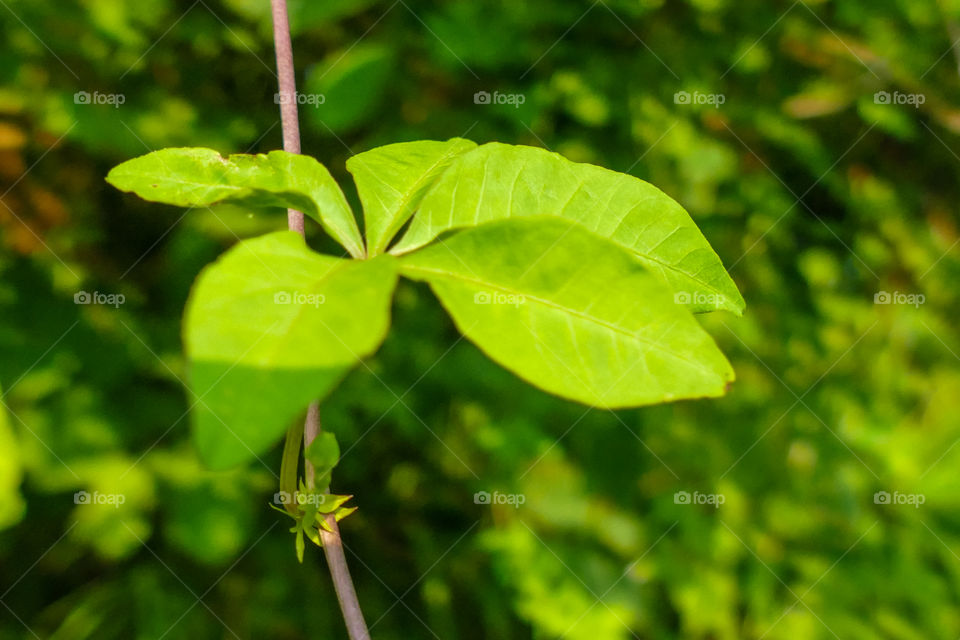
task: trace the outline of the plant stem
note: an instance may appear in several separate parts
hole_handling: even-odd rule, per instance
[[[370,640],[370,635],[366,625],[350,575],[345,556],[337,522],[334,513],[325,515],[325,520],[331,531],[320,528],[319,533],[338,599],[351,640]],[[304,429],[304,444],[306,448],[320,432],[319,413],[319,403],[313,402],[309,406]],[[305,458],[305,469],[307,489],[313,489],[315,480],[313,465]]]
[[[292,153],[300,153],[300,141],[292,45],[291,41],[286,0],[271,0],[275,48],[278,74],[283,142],[283,149]],[[370,635],[365,622],[349,572],[337,523],[334,514],[327,514],[326,521],[331,531],[320,530],[321,541],[340,606],[351,640],[370,640]],[[304,427],[304,451],[308,447],[320,431],[318,402],[312,402],[309,407]],[[304,236],[304,217],[301,211],[288,209],[288,227]],[[305,475],[308,488],[314,489],[314,470],[312,464],[305,459]]]
[[[286,0],[271,0],[273,31],[278,74],[278,82],[283,142],[283,150],[299,154],[301,150],[296,94],[296,88],[292,49]],[[299,211],[288,208],[288,227],[304,236],[304,215]]]

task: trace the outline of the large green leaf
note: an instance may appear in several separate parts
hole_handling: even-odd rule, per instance
[[[309,402],[325,395],[352,366],[375,350],[387,332],[391,297],[397,275],[396,259],[388,255],[364,261],[339,259],[311,252],[297,233],[284,231],[241,242],[201,274],[190,297],[185,317],[185,345],[190,364],[190,387],[195,395],[194,426],[200,452],[211,467],[224,468],[244,461],[268,449]]]
[[[684,209],[657,188],[637,178],[588,164],[574,163],[557,154],[537,148],[490,143],[460,156],[448,169],[425,197],[407,232],[395,247],[394,253],[404,253],[424,245],[444,231],[504,218],[535,215],[554,215],[569,218],[631,250],[652,270],[666,280],[682,302],[699,312],[724,309],[741,314],[745,303],[718,257]]]
[[[444,142],[436,141],[418,141],[393,144],[375,148],[353,156],[346,163],[347,168],[354,177],[364,210],[365,230],[368,252],[374,256],[383,251],[397,232],[415,211],[426,192],[455,158],[477,146],[473,141],[455,138]]]
[[[224,158],[215,150],[202,148],[170,148],[156,151],[120,164],[108,173],[107,182],[122,190],[135,193],[146,200],[180,206],[199,207],[228,202],[258,207],[280,207],[298,209],[317,221],[355,257],[364,257],[363,244],[356,221],[342,191],[325,167],[311,157],[279,151],[256,155],[236,154]]]
[[[676,304],[671,290],[625,249],[563,218],[542,216],[497,221],[471,228],[401,259],[401,273],[428,282],[461,331],[494,360],[541,389],[594,406],[607,407],[637,406],[682,398],[722,395],[734,374],[728,362],[684,305]]]

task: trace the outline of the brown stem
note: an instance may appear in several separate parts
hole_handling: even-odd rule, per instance
[[[271,5],[278,78],[283,144],[283,150],[297,154],[301,152],[292,46],[290,34],[286,0],[271,0]],[[304,236],[304,217],[302,212],[288,208],[288,227]]]
[[[292,47],[290,35],[286,0],[271,0],[275,47],[278,73],[283,143],[284,150],[293,153],[300,153],[300,141]],[[365,622],[349,572],[337,523],[333,514],[327,514],[326,521],[332,531],[320,530],[321,540],[342,613],[351,640],[370,640],[370,635]],[[304,451],[319,433],[319,404],[313,401],[309,406],[304,428]],[[303,213],[289,208],[288,213],[288,227],[304,236],[304,218]],[[305,460],[305,474],[308,488],[314,489],[314,470],[312,464]]]
[[[321,529],[319,533],[338,599],[351,640],[370,640],[370,635],[365,622],[350,575],[345,556],[337,522],[334,514],[326,514],[325,519],[332,532]],[[304,444],[305,450],[320,432],[319,413],[319,403],[313,402],[309,406],[304,429]],[[314,466],[305,458],[305,469],[307,489],[314,489]]]

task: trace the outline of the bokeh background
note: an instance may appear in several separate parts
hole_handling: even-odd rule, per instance
[[[337,434],[345,454],[332,489],[353,494],[360,509],[342,528],[359,595],[375,638],[928,639],[960,636],[960,446],[958,167],[960,163],[960,0],[290,0],[299,89],[317,98],[300,106],[304,151],[323,161],[357,202],[344,162],[353,153],[390,142],[457,137],[540,146],[649,180],[685,205],[716,249],[748,301],[743,319],[720,313],[700,318],[734,363],[738,379],[727,397],[612,413],[565,402],[526,386],[460,338],[428,290],[405,282],[396,295],[393,333],[369,364],[350,375],[322,409],[323,425]],[[107,187],[102,178],[115,163],[164,146],[210,146],[226,154],[281,147],[268,0],[1,0],[0,21],[0,372],[5,418],[0,436],[0,638],[346,638],[321,552],[312,548],[298,566],[285,517],[270,510],[280,446],[260,463],[222,475],[204,471],[191,448],[179,332],[181,311],[196,272],[239,239],[284,227],[285,217],[225,208],[187,211],[146,203]],[[75,504],[77,491],[124,495],[122,506]],[[475,504],[479,490],[524,496],[522,506]],[[123,305],[77,305],[77,291],[124,295]]]

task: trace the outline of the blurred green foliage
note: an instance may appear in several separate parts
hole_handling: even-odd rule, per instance
[[[461,339],[424,287],[403,285],[394,308],[394,331],[377,356],[347,379],[322,412],[323,425],[337,433],[344,455],[331,489],[353,495],[360,508],[342,527],[358,589],[375,638],[954,638],[960,635],[960,499],[954,474],[960,460],[958,293],[958,61],[950,45],[960,34],[958,0],[603,0],[459,1],[299,0],[290,4],[301,91],[323,93],[323,103],[301,105],[304,146],[346,185],[349,154],[393,141],[460,136],[542,146],[652,181],[690,210],[748,300],[745,318],[703,317],[739,376],[727,398],[613,413],[566,403],[523,385]],[[267,0],[5,1],[0,8],[0,378],[10,419],[0,423],[0,638],[82,638],[345,637],[320,553],[298,566],[280,515],[268,509],[281,451],[245,469],[215,474],[201,468],[189,442],[179,332],[181,311],[195,273],[237,239],[283,227],[285,221],[227,208],[186,213],[119,194],[101,180],[110,166],[151,149],[174,145],[211,146],[222,152],[266,151],[281,146]],[[73,304],[80,290],[125,295],[120,307]],[[479,491],[525,495],[520,506],[475,504]],[[924,295],[923,305],[873,304],[880,291]],[[675,492],[723,495],[723,505],[677,504]],[[522,104],[476,104],[479,91],[523,95]],[[925,497],[924,505],[876,504],[880,491]],[[124,496],[123,504],[76,504],[77,491]],[[124,95],[121,105],[76,103],[80,92]],[[724,96],[723,105],[675,102],[682,93]],[[923,104],[897,103],[920,94]]]

